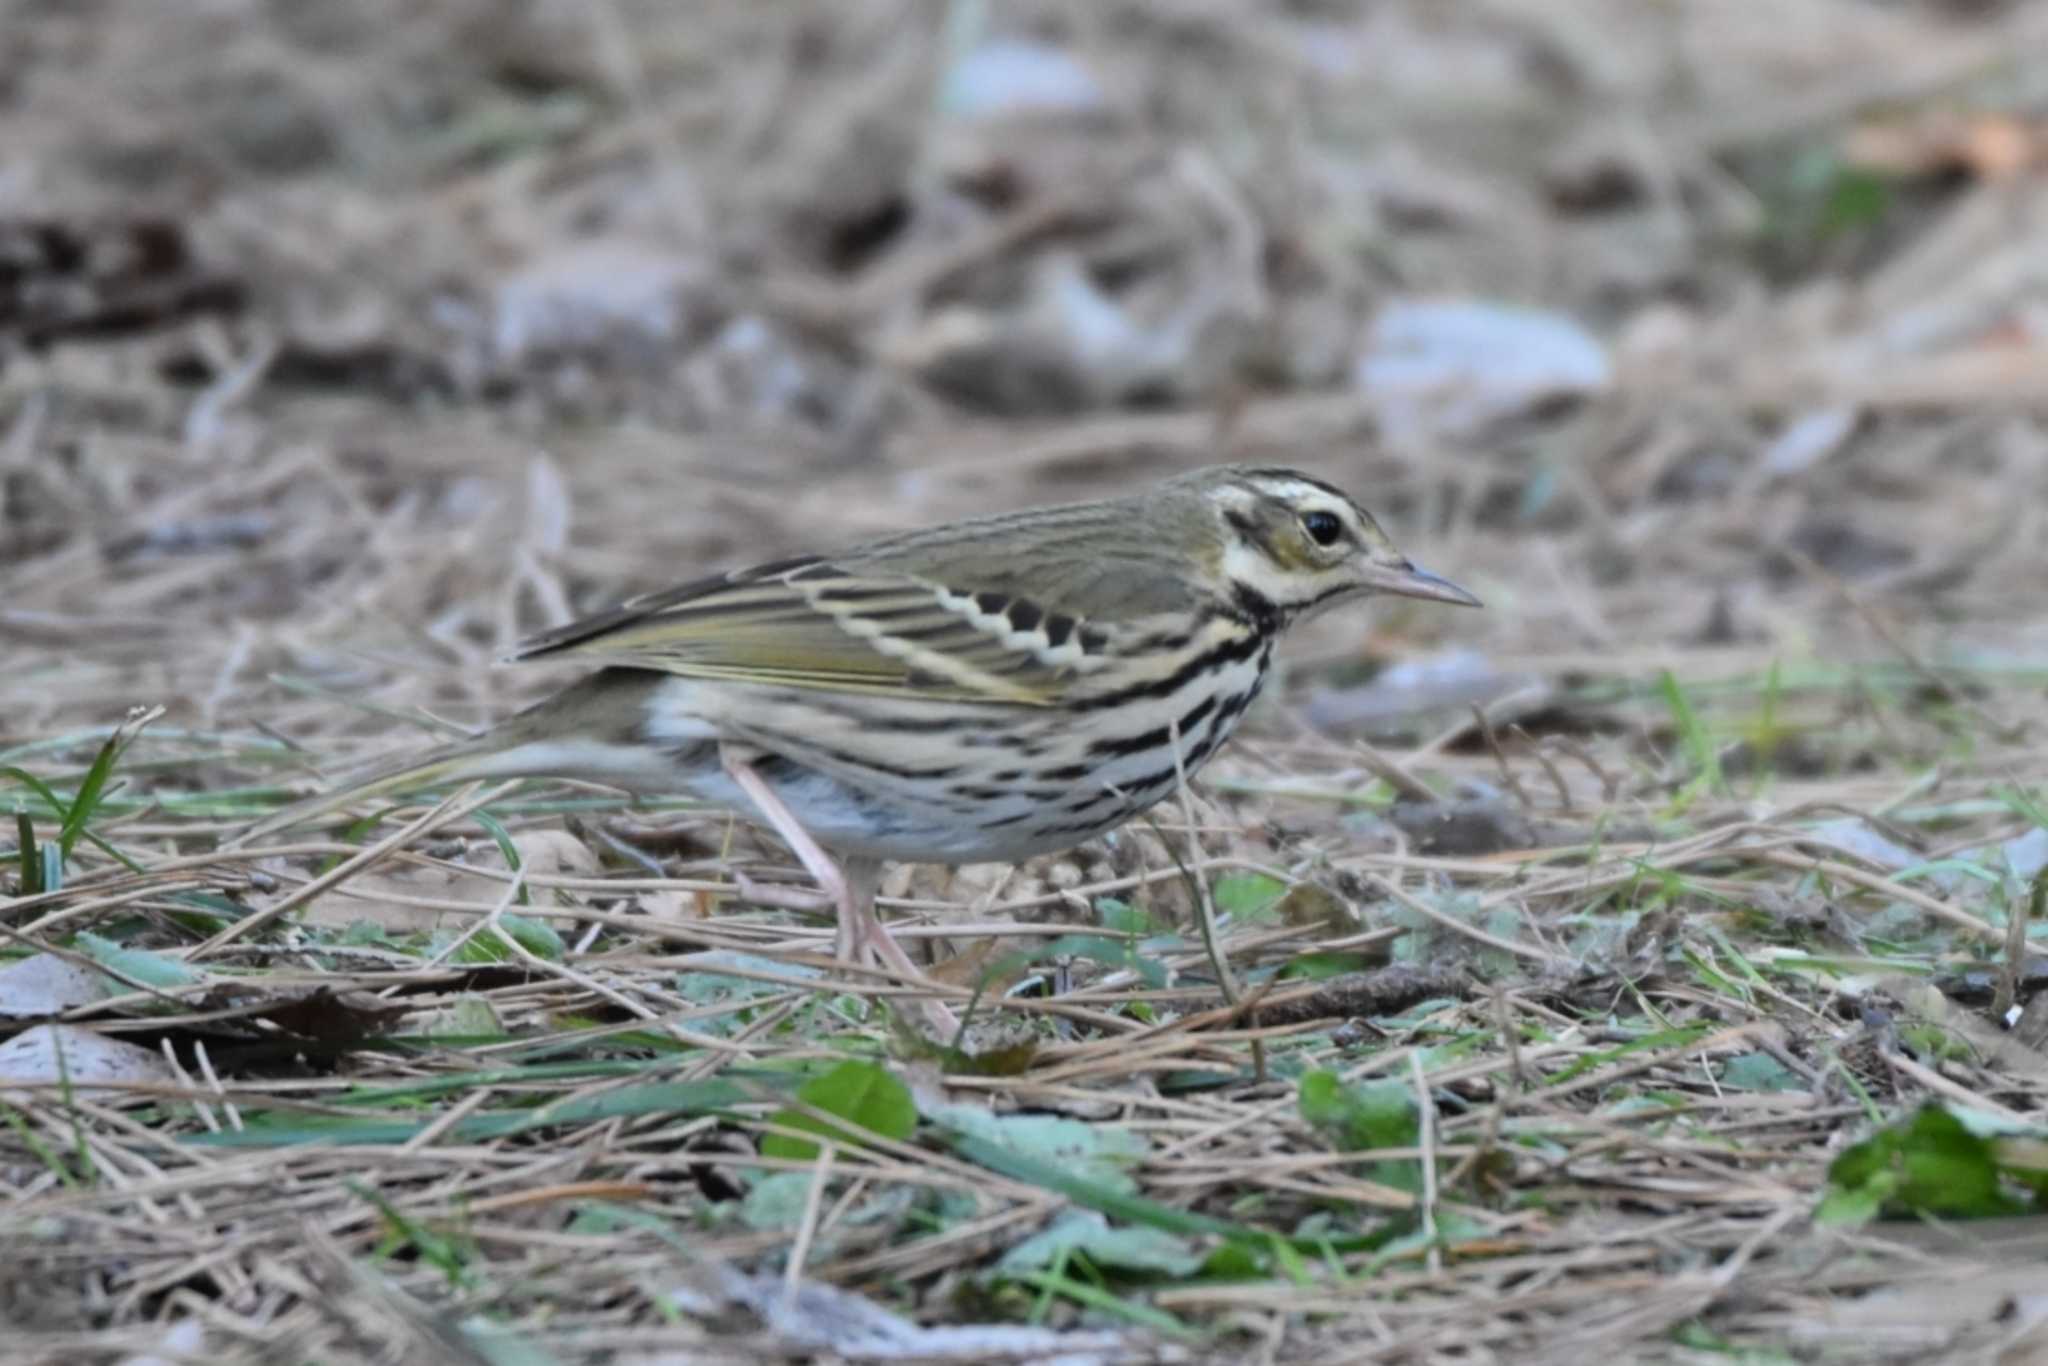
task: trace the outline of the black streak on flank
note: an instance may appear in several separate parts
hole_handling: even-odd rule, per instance
[[[1123,758],[1132,754],[1146,754],[1152,750],[1174,751],[1174,731],[1162,725],[1159,729],[1124,739],[1103,739],[1086,748],[1088,752],[1109,758]],[[1180,730],[1180,765],[1191,774],[1217,745],[1217,725],[1209,725],[1207,734],[1193,743],[1188,743],[1188,728]],[[1174,778],[1174,766],[1167,764],[1163,770],[1123,784],[1132,791],[1149,786],[1157,786],[1169,778]],[[1208,711],[1205,706],[1195,711]]]
[[[1240,663],[1259,654],[1267,638],[1253,630],[1236,640],[1224,642],[1208,652],[1191,657],[1169,675],[1096,696],[1073,704],[1074,710],[1098,710],[1116,707],[1137,700],[1170,696],[1195,678],[1231,664]]]
[[[1172,743],[1172,735],[1168,727],[1161,727],[1129,737],[1102,740],[1091,744],[1087,752],[1092,756],[1098,756],[1106,759],[1123,757],[1165,748]]]
[[[1259,691],[1256,682],[1252,688],[1233,697],[1223,704],[1211,728],[1212,733],[1217,727],[1230,727],[1247,707]]]
[[[1178,721],[1179,733],[1183,742],[1192,734],[1195,727],[1216,705],[1217,697],[1213,694],[1187,711]]]
[[[1072,836],[1085,837],[1103,830],[1110,824],[1121,820],[1121,814],[1113,817],[1111,821],[1097,820],[1074,822],[1045,827],[1037,833],[1044,837]]]
[[[1124,784],[1125,790],[1145,800],[1148,806],[1158,798],[1145,795],[1174,785],[1184,770],[1190,778],[1206,754],[1202,751],[1197,751],[1184,757],[1179,769],[1169,766],[1145,775]]]
[[[865,768],[892,777],[908,780],[923,780],[942,781],[953,777],[961,771],[958,765],[936,768],[913,768],[882,763],[870,757],[862,757],[824,749],[823,754],[835,763],[848,768]]]

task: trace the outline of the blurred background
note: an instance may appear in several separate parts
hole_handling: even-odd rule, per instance
[[[1336,680],[1301,703],[1316,726],[1361,732],[1426,702],[1539,715],[1560,683],[1592,673],[1701,679],[1778,660],[1842,658],[2000,668],[2040,664],[2048,482],[2048,7],[2033,2],[1829,0],[1647,6],[1636,0],[1302,0],[1298,3],[490,3],[15,2],[0,19],[0,455],[0,728],[20,740],[162,700],[180,725],[388,730],[388,718],[336,713],[337,690],[478,722],[554,679],[481,667],[521,634],[702,570],[957,515],[1098,494],[1220,459],[1294,462],[1355,490],[1415,557],[1484,595],[1487,613],[1387,609],[1323,621],[1295,655]],[[1357,682],[1396,656],[1413,665],[1377,692]]]

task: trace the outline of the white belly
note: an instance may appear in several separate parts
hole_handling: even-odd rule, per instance
[[[1177,779],[1173,747],[1158,730],[1136,735],[1129,712],[1000,707],[963,711],[958,704],[902,699],[853,700],[786,688],[704,688],[677,678],[651,707],[647,738],[675,753],[701,756],[670,768],[669,789],[728,806],[757,821],[760,813],[715,758],[718,743],[741,745],[798,821],[827,849],[891,860],[946,863],[1009,861],[1072,847],[1116,827],[1174,792]],[[1194,679],[1145,711],[1179,728],[1180,768],[1191,776],[1222,747],[1264,677],[1264,652]]]

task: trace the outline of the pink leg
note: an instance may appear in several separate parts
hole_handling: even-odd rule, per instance
[[[923,980],[923,975],[876,915],[874,900],[880,872],[880,862],[866,858],[847,858],[843,869],[818,844],[742,753],[730,746],[720,746],[721,765],[753,803],[764,820],[778,833],[838,908],[838,954],[842,961],[863,965],[871,950],[888,969],[911,983]],[[924,1003],[928,1015],[949,1042],[958,1024],[948,1009],[936,1000]]]
[[[881,865],[877,859],[846,855],[839,860],[849,905],[855,909],[852,914],[842,913],[839,919],[838,955],[845,961],[865,963],[872,957],[880,959],[900,972],[907,971],[916,978],[922,976],[882,923],[875,909],[875,898],[880,879]]]

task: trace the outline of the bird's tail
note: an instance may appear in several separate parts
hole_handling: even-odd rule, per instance
[[[320,818],[365,799],[432,784],[504,776],[517,776],[529,770],[522,764],[507,765],[515,749],[494,735],[487,735],[376,767],[338,784],[334,789],[291,804],[232,835],[222,847],[234,847]]]
[[[661,745],[645,742],[643,732],[648,706],[664,681],[659,674],[631,669],[606,669],[509,718],[483,735],[378,767],[344,780],[329,792],[292,804],[232,836],[228,848],[316,819],[362,800],[428,784],[504,778],[553,776],[603,784],[632,791],[678,791],[690,766]]]

